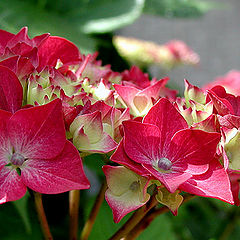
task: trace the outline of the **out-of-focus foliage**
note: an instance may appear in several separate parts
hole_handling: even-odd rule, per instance
[[[148,0],[145,2],[144,13],[163,16],[163,17],[172,18],[176,17],[180,18],[199,17],[206,13],[206,12],[219,6],[219,3],[207,1],[191,0]]]
[[[95,52],[99,46],[99,38],[95,35],[93,36],[89,34],[97,34],[108,33],[115,30],[132,23],[143,13],[154,14],[160,15],[164,17],[193,17],[200,16],[208,10],[215,6],[215,4],[194,0],[122,0],[120,1],[104,0],[27,0],[23,1],[19,0],[10,0],[6,1],[0,1],[0,28],[8,31],[17,33],[22,26],[29,26],[30,36],[38,35],[49,31],[52,35],[56,35],[64,37],[75,43],[83,53]]]
[[[141,15],[144,4],[144,0],[124,0],[120,1],[102,0],[75,0],[71,1],[63,0],[38,0],[40,1],[32,0],[21,1],[19,0],[10,0],[8,1],[0,1],[0,28],[4,29],[11,32],[17,32],[22,26],[28,26],[30,30],[30,35],[37,35],[45,32],[49,32],[53,35],[58,35],[69,39],[79,46],[82,51],[87,53],[96,51],[97,40],[87,34],[91,33],[100,33],[109,32],[131,23]]]

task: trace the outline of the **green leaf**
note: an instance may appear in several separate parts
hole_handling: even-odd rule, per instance
[[[130,213],[126,216],[117,224],[113,222],[113,217],[111,209],[108,205],[106,201],[104,199],[104,201],[99,212],[94,225],[92,231],[90,235],[89,240],[104,240],[108,239],[125,223],[131,215]],[[88,201],[88,206],[84,208],[86,212],[86,216],[88,216],[92,206],[95,199],[92,199]]]
[[[96,51],[96,40],[80,31],[79,26],[80,20],[77,24],[62,16],[56,12],[52,12],[44,9],[32,1],[8,0],[10,1],[0,1],[0,28],[8,31],[17,33],[21,27],[25,26],[29,27],[30,36],[34,36],[48,32],[52,35],[56,35],[64,37],[73,42],[78,46],[83,53],[88,53]]]
[[[34,204],[33,199],[27,198],[20,201],[19,199],[17,202],[10,202],[0,205],[0,232],[1,240],[11,240],[9,239],[24,240],[30,239],[37,240],[42,240],[42,235],[40,227],[36,213]],[[25,208],[21,211],[19,208],[21,204]]]
[[[176,240],[177,238],[173,230],[172,225],[171,218],[175,216],[164,214],[159,216],[158,216],[150,225],[138,238],[138,240],[147,240],[151,239],[166,240]]]
[[[23,26],[28,26],[30,31],[30,36],[38,35],[44,33],[49,32],[53,35],[64,37],[75,43],[84,54],[96,51],[97,40],[88,33],[104,33],[109,32],[129,24],[138,18],[142,12],[145,0],[123,0],[119,1],[105,0],[75,0],[71,1],[63,0],[37,0],[28,0],[24,1],[18,0],[10,0],[8,1],[0,1],[0,27],[8,31],[17,33]]]
[[[25,226],[26,232],[29,233],[31,232],[31,227],[30,220],[29,218],[27,209],[28,205],[27,206],[29,196],[30,196],[28,192],[27,193],[24,197],[18,200],[13,202],[13,206],[14,204],[18,212],[22,219]]]
[[[123,0],[119,1],[105,0],[94,0],[89,2],[84,12],[77,8],[72,13],[74,21],[79,21],[80,24],[78,25],[81,30],[86,33],[104,33],[112,31],[127,25],[134,22],[141,14],[143,9],[144,4],[144,0]]]
[[[190,0],[147,0],[144,7],[144,13],[158,15],[169,18],[177,17],[182,18],[195,17],[199,17],[206,13],[208,11],[215,8],[219,8],[219,3],[212,2],[208,1]]]

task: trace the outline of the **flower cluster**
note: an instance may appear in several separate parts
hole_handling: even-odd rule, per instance
[[[28,37],[27,28],[23,28],[16,35],[0,29],[0,203],[17,200],[25,194],[27,187],[37,192],[46,194],[59,193],[76,189],[86,189],[91,186],[85,175],[80,155],[84,156],[94,153],[111,155],[110,160],[103,168],[108,187],[105,196],[108,203],[112,209],[115,222],[119,222],[126,214],[143,206],[153,197],[160,203],[167,206],[175,216],[183,200],[184,192],[199,196],[216,198],[229,203],[239,205],[240,154],[239,150],[240,134],[240,96],[227,92],[223,86],[217,85],[201,89],[185,81],[184,98],[177,97],[177,91],[165,87],[169,79],[151,79],[136,66],[121,73],[111,71],[110,65],[103,66],[100,60],[96,60],[97,54],[82,55],[74,44],[63,38],[43,34],[32,39]],[[173,51],[177,45],[172,43],[167,46]],[[188,59],[181,50],[181,59]],[[225,79],[225,85],[232,85]]]

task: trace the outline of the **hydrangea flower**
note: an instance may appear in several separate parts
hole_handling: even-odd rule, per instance
[[[77,150],[70,142],[66,140],[61,101],[59,99],[42,106],[28,108],[19,110],[13,114],[6,111],[0,110],[0,203],[16,200],[24,196],[27,187],[37,192],[49,194],[54,194],[76,189],[86,189],[90,187],[89,183],[83,171],[81,159]]]

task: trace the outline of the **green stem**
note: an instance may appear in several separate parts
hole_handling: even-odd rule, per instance
[[[148,203],[143,206],[136,211],[135,212],[123,226],[108,240],[118,240],[126,236],[141,220],[150,210],[158,204],[157,199],[156,201],[155,195],[153,195]]]
[[[45,213],[43,206],[42,199],[42,194],[35,192],[34,193],[34,197],[36,209],[41,226],[41,227],[44,237],[45,240],[53,240],[52,234],[51,234],[50,230]]]
[[[78,228],[78,216],[79,208],[80,194],[80,190],[71,190],[73,191],[69,191],[69,214],[70,218],[69,231],[69,239],[72,240],[77,240]]]
[[[104,200],[105,192],[107,188],[106,180],[103,181],[105,182],[103,182],[100,190],[96,198],[95,202],[88,219],[83,228],[80,240],[87,240],[90,234],[93,227],[95,221],[100,208],[103,201]]]
[[[133,240],[137,238],[151,223],[156,217],[164,213],[169,211],[169,208],[165,206],[162,207],[157,209],[153,209],[137,224],[128,234],[124,239],[125,240]],[[188,201],[194,197],[196,195],[186,194],[185,193],[183,203]]]

